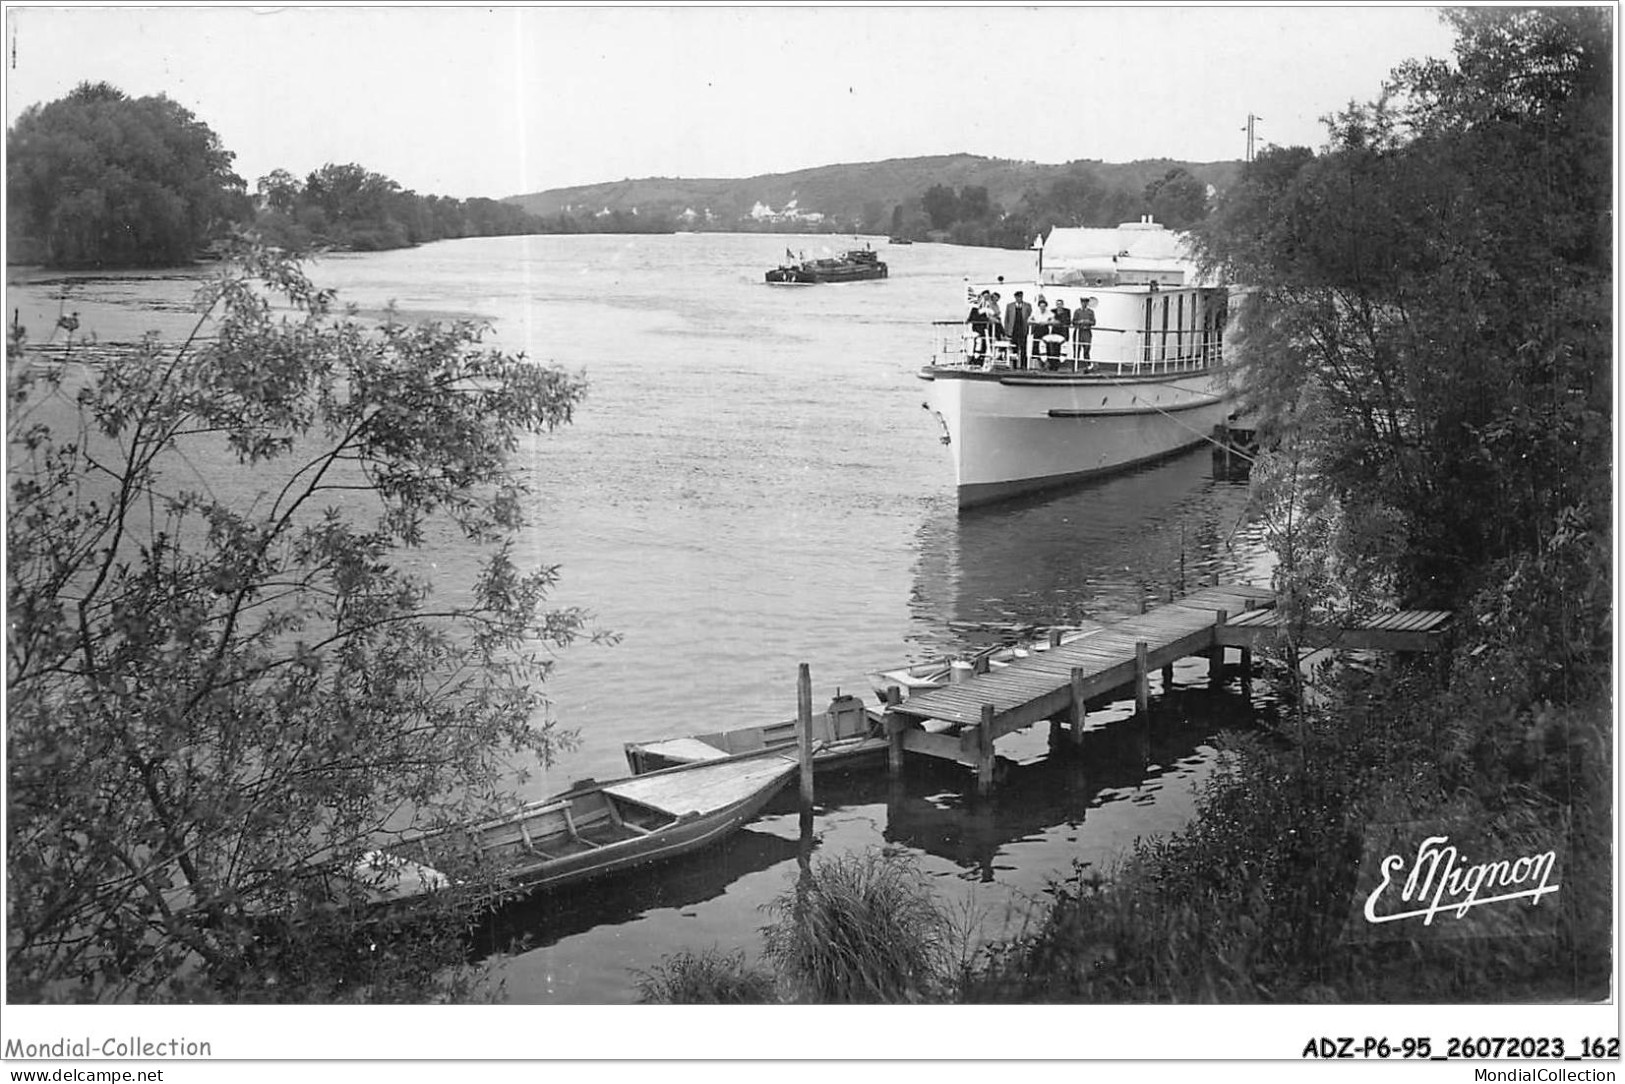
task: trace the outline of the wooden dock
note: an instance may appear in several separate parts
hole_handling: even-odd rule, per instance
[[[1401,611],[1380,616],[1356,625],[1337,627],[1311,626],[1301,630],[1298,637],[1304,646],[1319,649],[1335,649],[1434,652],[1444,649],[1448,625],[1453,615],[1450,611]],[[1228,647],[1250,648],[1279,635],[1283,616],[1272,608],[1241,614],[1215,630],[1215,643]]]
[[[891,771],[900,774],[905,751],[947,759],[977,768],[979,791],[991,790],[994,743],[998,738],[1045,720],[1070,727],[1073,742],[1081,741],[1088,699],[1133,684],[1140,713],[1148,710],[1150,670],[1161,667],[1166,688],[1175,660],[1203,653],[1211,657],[1210,683],[1221,685],[1225,649],[1241,648],[1244,678],[1249,672],[1252,648],[1279,633],[1274,593],[1244,584],[1207,587],[1135,617],[1091,630],[1066,642],[1038,646],[1000,668],[975,673],[954,684],[921,692],[904,700],[893,691],[885,715]],[[1385,650],[1436,650],[1451,615],[1436,611],[1409,611],[1385,616],[1353,628],[1312,630],[1306,640],[1317,645]]]

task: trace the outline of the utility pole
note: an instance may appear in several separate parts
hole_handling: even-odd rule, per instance
[[[1251,163],[1255,158],[1255,121],[1265,119],[1250,113],[1247,116],[1247,123],[1244,129],[1246,133],[1246,152],[1245,161]]]

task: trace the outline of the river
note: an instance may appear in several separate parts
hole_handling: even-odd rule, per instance
[[[490,322],[492,345],[585,371],[591,390],[575,421],[527,450],[534,495],[526,556],[562,568],[555,603],[588,607],[618,646],[576,645],[561,653],[549,689],[554,716],[581,741],[526,787],[535,798],[580,778],[624,775],[623,743],[793,717],[797,664],[810,663],[817,709],[839,690],[869,695],[866,672],[992,641],[1004,627],[1134,614],[1143,585],[1268,581],[1268,562],[1247,510],[1246,483],[1216,479],[1203,449],[1128,475],[962,514],[955,507],[950,466],[914,373],[929,356],[932,320],[961,315],[964,278],[1027,273],[1032,254],[926,244],[884,248],[888,280],[810,287],[767,287],[762,276],[791,247],[812,254],[853,244],[847,238],[701,234],[470,239],[387,253],[328,256],[310,274],[370,318],[393,302],[403,319],[469,317]],[[1218,733],[1247,723],[1252,705],[1207,692],[1204,661],[1181,662],[1152,734],[1124,726],[1132,701],[1095,713],[1080,757],[1050,757],[1043,726],[1000,741],[999,754],[1012,762],[997,794],[977,801],[969,770],[915,763],[896,787],[881,772],[820,779],[814,843],[822,855],[889,845],[912,855],[950,903],[976,915],[984,937],[1015,931],[1051,876],[1082,862],[1104,870],[1138,837],[1175,830],[1191,817],[1193,791],[1212,770]],[[516,905],[493,929],[526,945],[489,963],[513,1003],[606,1004],[636,999],[636,973],[678,948],[759,951],[763,908],[797,872],[798,820],[792,795],[726,845],[666,867]],[[7,300],[35,340],[61,339],[57,316],[78,314],[79,334],[114,344],[153,328],[166,340],[184,334],[187,303],[201,273],[38,275],[13,270]],[[468,557],[450,548],[423,557],[447,584],[470,574]]]

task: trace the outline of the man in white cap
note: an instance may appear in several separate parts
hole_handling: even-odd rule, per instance
[[[1072,319],[1079,359],[1086,363],[1090,363],[1090,353],[1092,341],[1092,331],[1096,321],[1094,310],[1097,298],[1092,296],[1085,298],[1073,315]],[[1093,368],[1091,363],[1081,367],[1086,368]]]
[[[1006,308],[1004,326],[1006,333],[1017,346],[1019,357],[1018,369],[1028,368],[1028,346],[1029,324],[1032,312],[1031,306],[1023,300],[1023,291],[1017,290],[1014,295],[1014,299]]]

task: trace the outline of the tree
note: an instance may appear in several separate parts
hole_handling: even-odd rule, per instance
[[[1606,11],[1576,8],[1479,8],[1446,13],[1458,32],[1456,60],[1401,67],[1382,101],[1349,109],[1332,122],[1330,145],[1318,156],[1298,149],[1261,153],[1201,231],[1207,253],[1233,280],[1254,286],[1241,306],[1244,385],[1269,426],[1289,435],[1342,508],[1345,528],[1335,540],[1344,566],[1392,587],[1394,601],[1427,607],[1477,610],[1485,620],[1466,625],[1484,646],[1510,646],[1502,673],[1530,697],[1579,698],[1608,678],[1610,458],[1611,410],[1611,26]]]
[[[230,170],[233,157],[208,127],[164,95],[131,99],[107,84],[84,84],[56,102],[26,109],[8,135],[8,231],[18,251],[52,266],[164,266],[190,261],[204,243],[223,235],[228,226],[248,214],[245,183]]]
[[[1156,220],[1172,229],[1187,229],[1207,215],[1206,186],[1182,167],[1175,167],[1147,186],[1144,198],[1150,212]]]
[[[938,184],[931,187],[924,194],[921,203],[933,229],[944,230],[950,227],[960,216],[959,199],[952,187]]]
[[[1070,226],[1103,225],[1099,220],[1100,207],[1108,192],[1091,169],[1074,168],[1051,184],[1045,193],[1029,203],[1036,210],[1052,219],[1054,225]]]
[[[988,218],[994,214],[987,187],[983,186],[964,186],[959,193],[959,219],[975,221]]]
[[[259,179],[256,185],[256,191],[267,209],[286,215],[294,214],[302,194],[302,188],[297,179],[284,169],[277,169]]]
[[[1026,247],[1036,233],[1046,234],[1054,227],[1111,226],[1126,220],[1138,205],[1139,194],[1120,187],[1107,187],[1092,168],[1076,163],[1043,189],[1032,189],[1025,192],[1017,210],[1005,218],[998,233],[1000,243],[1007,247]]]
[[[557,569],[522,570],[514,561],[526,486],[512,459],[534,436],[569,421],[585,390],[579,377],[480,346],[481,329],[466,323],[365,328],[330,311],[332,299],[285,259],[251,248],[209,284],[195,336],[172,350],[149,341],[84,369],[34,357],[15,328],[9,358],[11,478],[8,524],[8,987],[12,1000],[424,998],[456,948],[454,934],[492,887],[491,870],[456,868],[453,887],[430,897],[430,931],[367,908],[400,871],[365,859],[405,827],[448,824],[502,809],[507,771],[550,758],[564,739],[544,710],[549,653],[585,632],[586,614],[543,606]],[[430,543],[469,554],[470,583],[432,583],[416,551]]]
[[[254,227],[267,241],[295,252],[318,246],[363,251],[397,248],[440,239],[534,233],[545,227],[543,221],[512,204],[477,198],[464,201],[435,196],[423,197],[392,180],[356,164],[328,164],[308,174],[302,185],[284,170],[275,171],[257,182],[262,205]],[[628,232],[667,232],[673,227],[665,215],[623,216]]]

